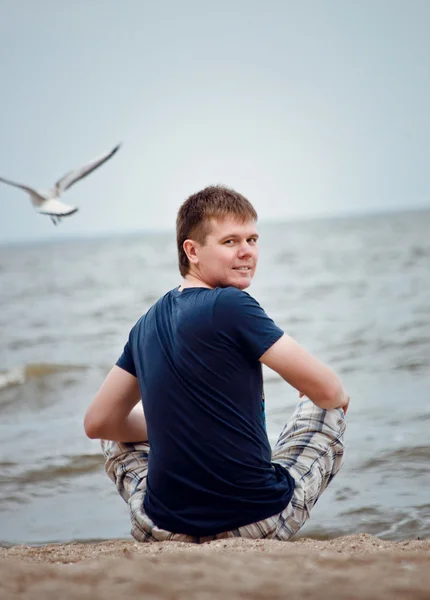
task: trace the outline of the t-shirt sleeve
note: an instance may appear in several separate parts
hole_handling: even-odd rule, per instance
[[[233,287],[222,289],[217,299],[214,307],[213,322],[216,333],[229,343],[240,347],[250,353],[253,358],[259,359],[284,333],[266,313],[256,300],[246,292]]]
[[[126,371],[132,375],[136,377],[136,370],[132,350],[132,342],[133,328],[130,333],[129,338],[127,342],[124,347],[123,351],[116,363],[116,365]]]

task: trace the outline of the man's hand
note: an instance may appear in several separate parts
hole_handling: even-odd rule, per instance
[[[347,403],[343,406],[342,407],[342,408],[343,409],[345,416],[349,407],[350,399],[349,395],[347,398]]]

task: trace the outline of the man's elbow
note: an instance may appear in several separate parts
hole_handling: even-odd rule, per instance
[[[337,408],[345,404],[347,398],[341,381],[334,371],[330,368],[327,367],[323,377],[321,377],[316,385],[312,386],[309,394],[304,393],[319,407],[326,410]]]
[[[89,412],[87,412],[84,418],[84,422],[83,422],[85,434],[91,439],[107,439],[105,434],[107,425],[94,415]]]
[[[336,376],[332,381],[326,383],[321,391],[321,393],[317,403],[321,408],[325,409],[329,409],[338,408],[342,406],[346,403],[346,395],[342,384]]]

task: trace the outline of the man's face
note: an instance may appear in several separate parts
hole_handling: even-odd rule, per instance
[[[258,236],[255,221],[240,223],[233,217],[227,217],[221,220],[210,219],[211,229],[206,238],[204,245],[196,244],[195,252],[197,261],[191,268],[197,271],[200,279],[212,288],[232,286],[242,290],[250,286],[258,261]]]

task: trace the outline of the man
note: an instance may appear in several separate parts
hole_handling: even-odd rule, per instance
[[[102,439],[107,472],[130,509],[133,536],[139,541],[156,540],[204,541],[235,536],[287,540],[299,530],[319,496],[339,469],[343,454],[344,417],[349,401],[340,381],[333,371],[311,355],[276,325],[253,298],[244,291],[251,283],[258,261],[257,213],[248,200],[233,190],[218,186],[207,188],[187,199],[180,208],[177,217],[177,243],[182,284],[159,299],[132,329],[122,355],[107,377],[85,415],[84,426],[88,437]],[[299,392],[301,400],[272,451],[268,441],[264,420],[262,363],[274,370]]]

